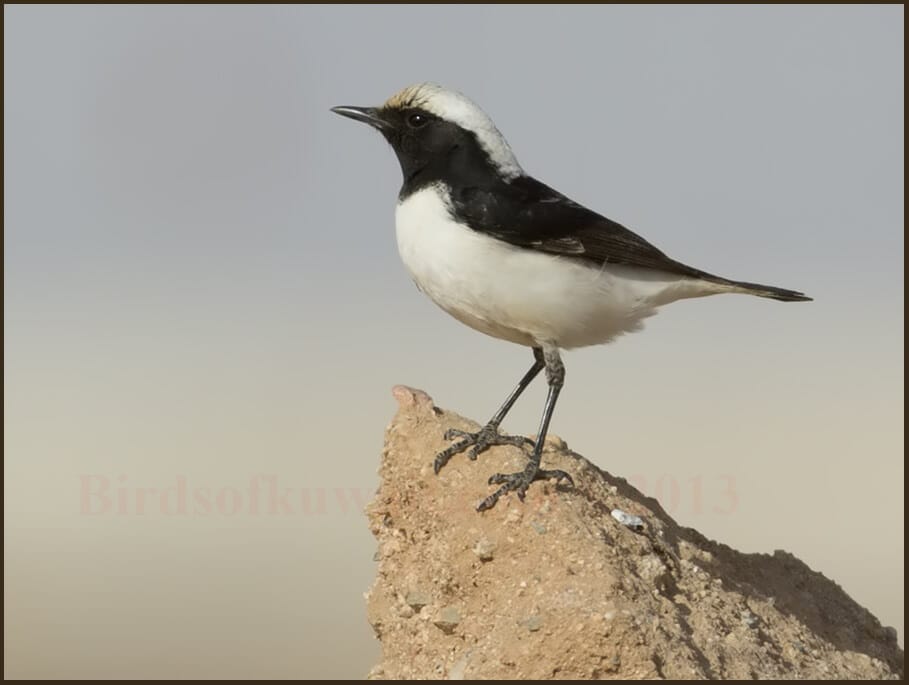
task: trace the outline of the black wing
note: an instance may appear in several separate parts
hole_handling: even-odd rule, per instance
[[[450,195],[456,214],[474,228],[513,245],[585,261],[593,265],[620,264],[649,268],[736,287],[753,295],[784,301],[806,301],[812,299],[800,292],[761,284],[726,279],[694,268],[672,259],[647,241],[625,227],[582,206],[535,179],[524,176],[507,183],[501,181],[491,187],[467,186],[451,190]]]
[[[463,217],[474,228],[511,244],[548,253],[576,258],[600,266],[607,263],[624,264],[661,270],[686,276],[727,283],[726,279],[690,267],[672,259],[650,243],[627,228],[580,205],[535,179],[524,176],[507,183],[501,183],[492,188],[469,187],[452,190],[451,199],[458,217]]]

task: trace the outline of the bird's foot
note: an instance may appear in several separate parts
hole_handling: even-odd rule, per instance
[[[436,455],[434,462],[434,470],[437,475],[453,456],[460,453],[469,448],[468,456],[471,460],[475,460],[479,454],[492,446],[501,445],[510,445],[521,447],[526,444],[534,444],[528,438],[521,436],[510,436],[499,433],[497,425],[491,423],[484,426],[480,431],[473,433],[449,428],[444,435],[445,440],[461,439]]]
[[[555,479],[557,483],[563,480],[574,486],[573,480],[567,472],[560,470],[548,470],[540,469],[537,463],[532,462],[522,471],[509,474],[496,473],[488,479],[489,485],[502,484],[497,490],[479,503],[476,511],[482,511],[493,508],[501,496],[511,491],[515,492],[520,500],[523,501],[527,489],[533,481]]]

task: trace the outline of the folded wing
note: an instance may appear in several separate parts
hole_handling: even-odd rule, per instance
[[[513,245],[585,261],[592,265],[621,264],[660,270],[679,275],[733,286],[760,296],[787,301],[808,300],[802,293],[770,286],[730,280],[686,265],[671,258],[643,238],[620,224],[582,206],[535,179],[524,176],[491,188],[473,187],[463,188],[452,194],[451,199],[460,215],[465,217],[474,228]]]

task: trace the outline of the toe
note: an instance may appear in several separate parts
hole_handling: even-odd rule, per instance
[[[492,495],[490,495],[481,501],[476,507],[476,511],[481,512],[492,508],[496,503],[498,498]]]

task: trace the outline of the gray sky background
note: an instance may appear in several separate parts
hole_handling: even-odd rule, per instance
[[[482,336],[451,320],[415,290],[396,254],[392,214],[401,176],[392,152],[375,132],[328,113],[333,104],[378,104],[404,85],[429,79],[464,91],[490,113],[529,173],[640,233],[677,259],[722,275],[803,290],[817,301],[790,305],[734,296],[671,305],[633,337],[566,355],[567,383],[552,426],[574,449],[660,498],[680,522],[745,551],[789,550],[837,582],[885,623],[903,629],[903,18],[903,6],[722,7],[360,6],[4,6],[6,673],[9,677],[359,677],[378,656],[361,597],[373,578],[373,542],[359,509],[374,489],[383,429],[395,408],[388,388],[400,382],[425,388],[439,404],[482,421],[489,416],[530,362],[527,350]],[[135,511],[138,487],[169,488],[182,476],[194,487],[243,489],[254,474],[272,475],[284,486],[328,498],[324,513],[178,515]],[[82,482],[120,486],[132,502],[128,513],[81,513]],[[544,395],[542,383],[520,401],[505,428],[533,433]]]

